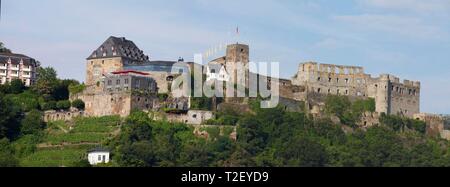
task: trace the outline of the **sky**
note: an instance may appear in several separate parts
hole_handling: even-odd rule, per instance
[[[290,78],[297,72],[299,63],[309,61],[332,64],[364,66],[366,72],[374,76],[386,73],[392,74],[404,79],[421,81],[421,112],[450,114],[450,21],[450,0],[341,0],[337,1],[321,0],[130,0],[41,0],[37,1],[23,0],[2,0],[2,15],[0,23],[0,41],[15,52],[25,54],[39,60],[43,66],[52,66],[57,70],[60,77],[84,81],[86,58],[110,36],[122,36],[134,41],[152,60],[176,60],[181,57],[188,61],[193,61],[195,53],[202,53],[223,43],[237,42],[249,44],[251,62],[281,62],[280,75],[284,78]],[[225,53],[220,51],[212,56],[218,57]],[[238,26],[239,36],[235,33]]]

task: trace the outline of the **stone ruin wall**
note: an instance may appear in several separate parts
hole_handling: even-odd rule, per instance
[[[77,109],[71,108],[70,110],[66,111],[58,111],[54,110],[46,111],[44,112],[44,116],[43,118],[44,122],[61,121],[70,121],[77,117],[83,117],[84,115],[84,111],[81,111]]]
[[[364,73],[364,69],[362,67],[350,66],[343,66],[327,64],[320,64],[313,62],[307,62],[309,63],[300,64],[299,70],[297,74],[292,81],[294,85],[304,85],[308,92],[315,93],[354,96],[367,97],[367,83],[370,76]]]
[[[400,115],[411,117],[415,114],[420,112],[420,82],[405,80],[402,84],[397,77],[390,75],[382,75],[378,78],[372,78],[369,74],[365,74],[363,67],[351,66],[344,66],[328,64],[320,64],[313,62],[308,62],[299,65],[299,70],[296,76],[292,80],[292,85],[304,86],[307,92],[306,101],[311,105],[310,108],[313,108],[313,106],[323,104],[323,98],[328,94],[348,96],[352,99],[359,99],[374,98],[376,105],[376,112],[381,113]]]
[[[220,135],[223,136],[224,134],[224,129],[229,126],[219,126],[201,125],[196,125],[198,126],[194,126],[194,133],[197,137],[206,138],[204,139],[209,139],[210,137],[209,133],[205,130],[201,130],[203,129],[208,128],[219,128],[220,130]],[[237,141],[237,127],[235,126],[234,125],[232,133],[229,136],[230,139],[234,141]]]
[[[184,123],[191,125],[200,125],[209,120],[213,118],[214,116],[213,112],[209,111],[194,110],[190,110],[185,114],[169,114],[171,113],[166,114],[162,117],[156,117],[155,120],[160,120],[164,118],[171,122]]]
[[[428,136],[439,137],[449,140],[450,137],[446,136],[449,133],[445,131],[444,126],[444,121],[442,117],[437,115],[422,113],[418,114],[416,114],[415,113],[414,118],[418,120],[425,121],[427,125],[426,132],[426,133]]]

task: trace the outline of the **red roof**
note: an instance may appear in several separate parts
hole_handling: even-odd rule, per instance
[[[113,72],[111,73],[116,75],[121,74],[128,74],[132,73],[135,74],[143,75],[145,76],[150,74],[147,73],[137,71],[129,70],[128,70],[126,71],[119,71]]]

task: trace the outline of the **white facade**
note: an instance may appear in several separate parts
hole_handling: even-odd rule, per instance
[[[18,54],[0,53],[0,84],[5,84],[15,79],[19,79],[23,81],[26,86],[31,86],[37,80],[37,75],[36,71],[39,66],[38,62],[31,58],[23,55]]]
[[[106,151],[93,151],[95,152],[90,152],[88,155],[88,160],[91,165],[95,165],[103,163],[109,163],[110,161],[110,152]]]
[[[231,80],[231,78],[226,69],[224,66],[215,64],[216,65],[208,65],[207,67],[207,71],[206,75],[207,77],[207,81],[214,80],[222,81],[226,82]]]

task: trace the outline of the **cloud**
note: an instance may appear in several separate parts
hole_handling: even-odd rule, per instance
[[[376,8],[392,10],[401,11],[407,11],[416,13],[427,14],[442,14],[449,15],[450,7],[450,1],[446,0],[363,0],[359,1],[362,5]]]
[[[333,19],[340,22],[348,24],[357,30],[368,33],[379,32],[383,32],[393,34],[398,37],[405,37],[417,39],[430,40],[440,40],[448,38],[448,33],[440,29],[440,27],[428,24],[423,19],[414,17],[408,17],[396,15],[370,14],[363,14],[359,15],[350,15],[334,16]]]

